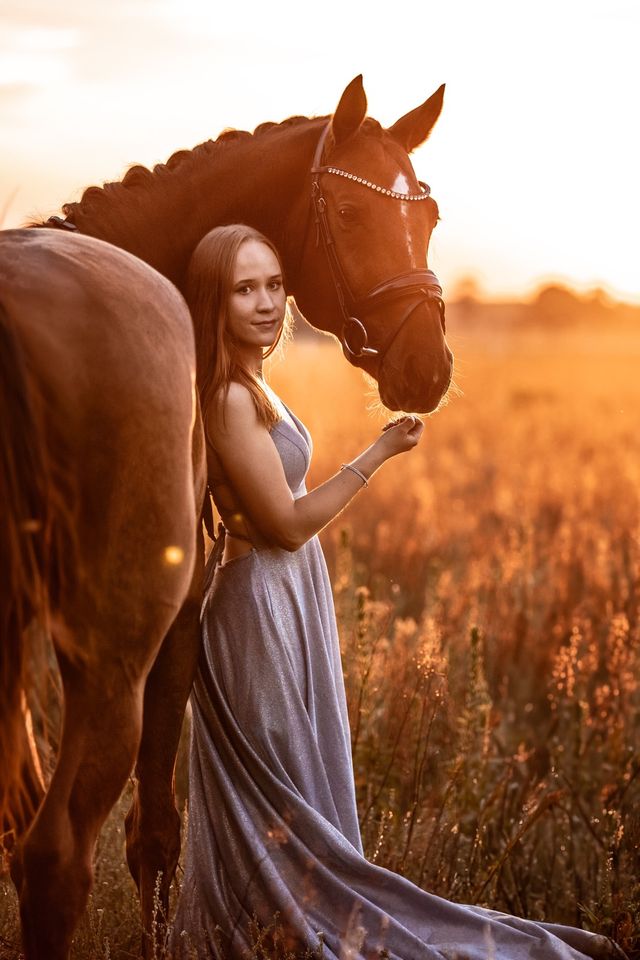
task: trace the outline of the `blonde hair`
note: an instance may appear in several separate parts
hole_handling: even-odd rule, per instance
[[[205,235],[193,253],[187,273],[186,298],[191,311],[195,331],[197,362],[197,379],[204,420],[213,398],[219,393],[225,399],[232,379],[241,383],[250,391],[259,419],[268,429],[282,417],[256,376],[241,359],[228,332],[228,302],[233,283],[233,274],[239,249],[245,241],[253,240],[264,244],[274,253],[284,277],[282,261],[273,243],[260,232],[247,225],[234,224],[215,228]],[[282,337],[285,341],[290,336],[291,314],[287,304],[282,325],[275,341],[264,354],[263,358],[271,356]]]

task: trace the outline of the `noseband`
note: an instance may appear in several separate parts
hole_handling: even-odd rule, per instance
[[[318,142],[311,169],[312,202],[315,216],[317,246],[322,242],[329,266],[343,321],[340,340],[344,354],[351,361],[364,357],[376,357],[382,360],[393,342],[411,316],[422,303],[435,304],[443,332],[445,331],[445,310],[441,286],[434,272],[428,269],[415,269],[398,275],[375,286],[363,297],[358,299],[354,297],[337,254],[327,215],[327,204],[319,181],[322,174],[329,174],[345,178],[394,200],[418,202],[428,199],[431,189],[420,181],[422,191],[418,194],[404,194],[379,186],[364,178],[332,166],[322,165],[322,156],[330,125],[326,125]],[[368,333],[364,324],[358,317],[385,303],[402,299],[408,301],[401,322],[379,347],[369,346]]]

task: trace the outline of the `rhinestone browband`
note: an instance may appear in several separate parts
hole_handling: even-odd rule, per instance
[[[324,172],[334,174],[361,184],[381,194],[396,199],[410,201],[421,201],[429,198],[430,194],[430,189],[428,185],[424,183],[424,191],[419,194],[404,194],[379,186],[372,182],[343,170],[331,166],[327,166],[321,171]]]

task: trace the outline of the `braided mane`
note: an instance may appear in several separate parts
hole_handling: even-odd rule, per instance
[[[120,181],[108,182],[100,186],[90,186],[85,189],[80,201],[64,204],[62,210],[66,217],[73,221],[76,214],[91,215],[97,213],[105,202],[121,201],[125,202],[131,198],[131,189],[144,190],[159,180],[171,177],[177,173],[188,175],[201,160],[212,159],[230,144],[248,140],[288,128],[310,122],[313,118],[301,116],[293,116],[279,123],[269,122],[262,123],[252,132],[230,128],[223,130],[215,140],[208,140],[190,149],[182,149],[173,153],[165,163],[156,164],[151,170],[140,163],[130,167]]]
[[[63,214],[73,222],[77,215],[94,215],[100,212],[106,202],[126,203],[131,200],[132,190],[145,192],[160,180],[167,180],[177,173],[189,175],[202,160],[212,159],[231,144],[271,135],[286,129],[319,120],[328,120],[328,117],[292,116],[279,123],[265,122],[258,125],[253,132],[231,128],[224,129],[215,140],[208,140],[190,149],[182,149],[173,153],[165,163],[156,164],[151,170],[140,163],[131,166],[120,181],[107,182],[101,186],[92,185],[85,189],[79,201],[64,204],[62,208]],[[367,133],[379,137],[385,132],[378,121],[368,117],[362,124]],[[30,225],[42,225],[43,221],[39,220]]]

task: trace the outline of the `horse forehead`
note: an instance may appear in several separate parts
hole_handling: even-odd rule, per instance
[[[380,137],[369,136],[358,138],[353,142],[352,148],[345,157],[345,161],[352,164],[357,164],[362,169],[348,171],[361,175],[376,176],[394,179],[399,175],[415,180],[415,173],[408,155],[399,144],[390,137],[384,135]]]

